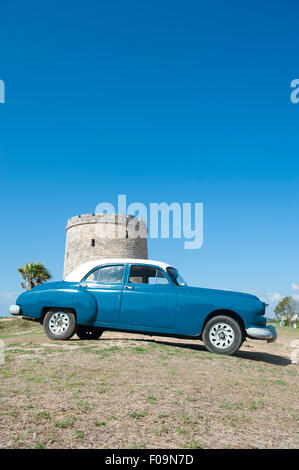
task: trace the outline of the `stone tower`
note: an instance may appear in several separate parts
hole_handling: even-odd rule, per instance
[[[106,214],[85,214],[72,217],[68,221],[66,229],[66,243],[64,265],[64,278],[77,267],[82,264],[89,261],[100,258],[133,258],[148,259],[147,240],[147,227],[144,220],[136,217],[117,214],[110,215]]]

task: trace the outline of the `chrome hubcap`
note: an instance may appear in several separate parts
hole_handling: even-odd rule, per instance
[[[64,333],[69,327],[70,322],[67,314],[63,312],[56,312],[50,317],[49,324],[49,330],[55,335],[60,335]]]
[[[231,346],[234,340],[235,336],[234,332],[231,326],[228,324],[222,322],[220,323],[216,323],[210,330],[209,335],[209,339],[212,344],[216,347],[220,349],[225,349]]]

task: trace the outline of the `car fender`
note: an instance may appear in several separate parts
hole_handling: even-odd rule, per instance
[[[46,307],[51,307],[56,308],[58,307],[73,308],[73,297],[75,290],[71,288],[69,289],[56,289],[54,288],[41,290],[33,288],[33,289],[22,294],[18,297],[17,302],[21,309],[22,315],[31,317],[39,319]]]
[[[72,287],[68,288],[61,288],[45,289],[41,290],[37,289],[33,289],[20,295],[17,300],[17,305],[19,305],[22,311],[22,315],[38,319],[42,318],[43,313],[52,308],[72,308],[75,312],[78,324],[93,324],[97,315],[97,305],[96,301],[91,294],[83,290]]]
[[[77,324],[92,325],[96,321],[98,309],[96,299],[87,291],[83,289],[79,289],[74,291],[73,298],[73,307],[76,313],[77,319]]]

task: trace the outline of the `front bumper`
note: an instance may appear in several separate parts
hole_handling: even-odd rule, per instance
[[[269,325],[269,326],[264,328],[262,327],[250,327],[246,329],[246,331],[247,335],[251,338],[265,340],[267,340],[267,342],[272,342],[276,341],[277,337],[277,333],[275,328],[273,325]]]
[[[17,305],[10,305],[9,309],[9,313],[13,315],[19,315],[21,314],[21,310],[19,306]]]

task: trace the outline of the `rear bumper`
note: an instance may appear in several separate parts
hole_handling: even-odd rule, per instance
[[[261,327],[250,327],[246,329],[246,331],[247,335],[251,338],[265,340],[267,340],[267,342],[272,342],[276,341],[277,337],[277,333],[275,327],[271,325],[265,328]]]
[[[19,315],[21,314],[21,310],[19,306],[17,305],[10,305],[9,309],[9,313],[13,315]]]

